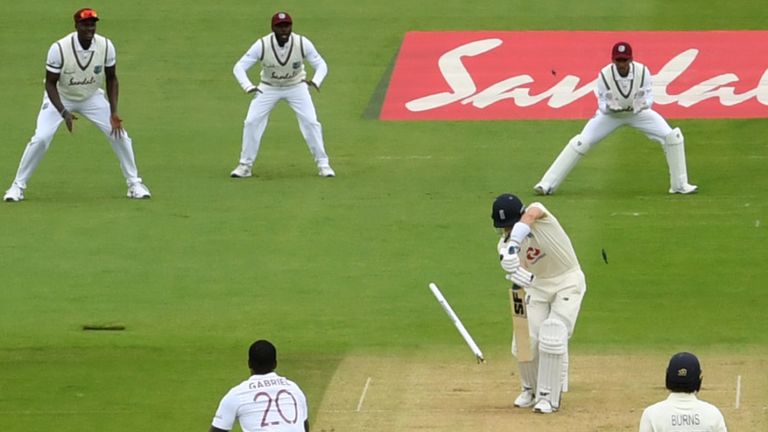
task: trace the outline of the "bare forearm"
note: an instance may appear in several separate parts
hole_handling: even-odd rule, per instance
[[[116,76],[111,79],[108,79],[106,88],[107,92],[107,95],[110,107],[111,114],[118,114],[119,83]]]
[[[65,109],[58,91],[55,81],[51,82],[50,80],[46,80],[45,87],[48,98],[52,104],[59,113],[62,113]]]

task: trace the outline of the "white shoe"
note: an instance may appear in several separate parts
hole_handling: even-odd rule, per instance
[[[335,173],[333,169],[329,166],[320,166],[319,168],[318,166],[319,172],[319,176],[326,177],[335,177]]]
[[[670,188],[669,191],[670,194],[693,194],[697,192],[698,188],[698,186],[686,183],[681,187],[676,189]]]
[[[127,197],[134,199],[146,199],[151,198],[151,194],[148,188],[144,184],[140,182],[136,182],[131,184],[128,189],[127,193]]]
[[[3,199],[6,202],[18,202],[24,200],[24,191],[25,190],[13,183],[9,189],[6,192]]]
[[[549,400],[545,399],[541,399],[534,405],[533,412],[544,414],[550,414],[558,410],[553,408]]]
[[[251,166],[241,163],[231,172],[230,176],[234,178],[244,178],[252,176],[252,170]]]
[[[551,188],[546,188],[540,183],[534,187],[534,191],[536,195],[550,195],[553,193],[552,192]]]
[[[535,396],[533,391],[529,389],[525,389],[514,401],[514,406],[521,408],[525,408],[533,406],[535,402]]]

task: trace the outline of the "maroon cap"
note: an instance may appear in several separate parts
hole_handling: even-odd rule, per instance
[[[272,16],[272,20],[271,21],[273,26],[284,23],[292,24],[292,19],[290,15],[288,13],[284,12],[278,12]]]
[[[77,11],[74,15],[74,19],[75,23],[86,20],[91,19],[98,21],[99,19],[98,15],[97,15],[96,11],[90,8],[84,8]]]
[[[623,42],[618,42],[613,46],[612,53],[612,60],[623,59],[632,60],[633,56],[632,55],[632,48],[629,43]]]

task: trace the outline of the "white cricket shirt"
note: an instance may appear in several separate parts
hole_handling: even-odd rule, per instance
[[[306,397],[298,385],[284,377],[273,372],[265,375],[254,375],[231,389],[222,399],[211,424],[216,428],[229,431],[233,428],[235,420],[239,421],[241,429],[245,432],[304,432],[304,423],[308,416],[308,409]]]
[[[653,102],[652,95],[651,75],[646,66],[640,63],[632,61],[630,64],[629,74],[625,77],[620,76],[615,64],[611,63],[603,68],[598,76],[596,91],[599,111],[608,114],[613,114],[608,109],[606,101],[606,92],[611,92],[621,108],[628,110],[627,114],[632,114],[633,101],[638,92],[642,91],[642,97],[646,99],[647,106],[650,108]]]
[[[652,405],[645,409],[640,420],[639,432],[727,432],[727,428],[722,414],[718,408],[711,404],[700,400],[693,393],[670,393],[669,397],[665,400]]]
[[[291,33],[291,40],[282,47],[278,45],[272,32],[255,42],[234,66],[233,73],[245,92],[254,87],[253,83],[248,76],[247,71],[257,63],[262,61],[261,81],[270,85],[277,86],[295,85],[300,82],[306,75],[304,68],[303,60],[308,61],[314,70],[314,75],[311,80],[320,87],[328,72],[328,66],[311,41],[305,37],[295,33]],[[294,67],[300,67],[301,78],[297,80],[298,75],[292,76],[295,71]],[[300,65],[295,64],[298,60]]]
[[[51,45],[47,57],[46,70],[60,75],[57,88],[61,96],[74,101],[81,101],[86,99],[102,88],[105,78],[104,67],[113,67],[116,63],[115,48],[110,40],[100,35],[95,35],[89,49],[84,49],[80,44],[75,31]]]
[[[529,208],[536,207],[543,211],[544,216],[536,220],[531,226],[531,233],[522,241],[520,254],[525,267],[535,275],[537,279],[543,279],[555,277],[570,271],[581,269],[570,239],[554,215],[547,210],[541,203],[535,202],[530,204]]]

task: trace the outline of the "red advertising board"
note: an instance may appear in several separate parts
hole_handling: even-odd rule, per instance
[[[646,64],[653,75],[654,109],[667,118],[768,118],[768,31],[635,32],[551,31],[504,32],[486,31],[481,32],[410,32],[406,34],[395,64],[380,116],[384,120],[488,120],[511,119],[574,119],[591,117],[597,108],[594,90],[599,70],[611,61],[611,48],[618,40],[632,44],[635,61]]]

